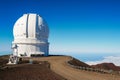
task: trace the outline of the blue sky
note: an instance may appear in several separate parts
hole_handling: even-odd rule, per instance
[[[25,13],[36,13],[42,16],[47,22],[49,26],[50,30],[49,43],[50,41],[50,52],[64,52],[83,53],[120,53],[120,5],[120,1],[116,0],[0,0],[0,48],[0,52],[5,51],[11,51],[11,43],[13,40],[13,34],[12,32],[14,24],[18,18],[22,16]]]

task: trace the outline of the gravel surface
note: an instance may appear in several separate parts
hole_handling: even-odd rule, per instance
[[[60,75],[69,80],[120,80],[120,76],[116,75],[107,74],[103,74],[95,72],[91,72],[77,69],[70,67],[67,63],[67,61],[71,60],[71,57],[67,56],[52,56],[50,57],[45,57],[37,58],[33,58],[34,60],[43,61],[48,61],[51,65],[51,70],[52,70],[56,73]]]

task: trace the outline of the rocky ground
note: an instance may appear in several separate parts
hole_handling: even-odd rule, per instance
[[[20,63],[21,64],[13,65],[6,65],[6,64],[8,61],[8,56],[6,56],[2,57],[4,56],[0,57],[0,80],[64,80],[66,79],[62,77],[51,70],[50,69],[50,64],[46,61],[33,62],[33,64],[28,64],[29,60],[28,62],[27,60]]]
[[[69,63],[67,62],[70,61],[72,62],[70,63],[76,65],[74,66],[80,65],[78,66],[92,67],[78,60],[76,60],[69,56],[50,56],[48,57],[39,57],[33,58],[35,57],[31,58],[23,58],[23,60],[27,60],[32,59],[34,61],[36,61],[40,63],[41,64],[20,64],[13,67],[9,67],[8,69],[8,67],[3,70],[0,71],[0,80],[66,80],[64,79],[71,80],[120,80],[120,75],[101,73],[89,71],[78,69],[71,67]],[[5,63],[7,61],[5,60],[6,61],[0,61]],[[4,66],[6,65],[1,64]],[[50,66],[48,65],[49,63],[50,65]],[[3,60],[3,58],[1,59]]]
[[[119,71],[120,71],[120,66],[117,66],[112,63],[100,63],[102,64],[92,65],[92,67],[96,68],[100,68],[108,70]]]
[[[73,57],[67,56],[50,56],[52,57],[48,57],[36,58],[32,58],[33,60],[42,61],[48,61],[49,62],[51,66],[51,70],[67,79],[68,80],[120,80],[120,76],[118,75],[107,74],[95,72],[83,70],[77,69],[70,66],[67,62],[73,59],[71,58]]]

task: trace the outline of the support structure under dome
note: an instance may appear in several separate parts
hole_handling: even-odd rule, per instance
[[[38,55],[48,56],[49,52],[49,41],[48,43],[49,30],[47,24],[43,18],[36,14],[31,14],[32,13],[28,14],[25,14],[17,20],[14,26],[13,33],[14,37],[14,41],[12,42],[12,46],[17,46],[17,50],[16,48],[13,48],[13,55],[17,55],[19,57],[24,56],[28,57]]]

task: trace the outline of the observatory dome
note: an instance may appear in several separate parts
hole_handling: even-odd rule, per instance
[[[36,14],[25,14],[17,20],[14,26],[13,33],[15,39],[22,38],[22,39],[25,38],[23,39],[28,38],[35,38],[39,39],[40,37],[44,37],[46,40],[48,37],[49,32],[47,24],[45,21],[44,19],[43,21],[43,18]]]
[[[12,42],[13,48],[13,52],[14,54],[19,56],[23,55],[27,56],[36,55],[34,54],[39,55],[37,54],[44,55],[48,55],[48,48],[49,44],[48,41],[49,31],[48,26],[45,20],[40,16],[39,15],[30,13],[31,14],[25,14],[21,17],[18,19],[14,25],[13,31],[14,41]],[[17,48],[13,47],[17,45]]]

